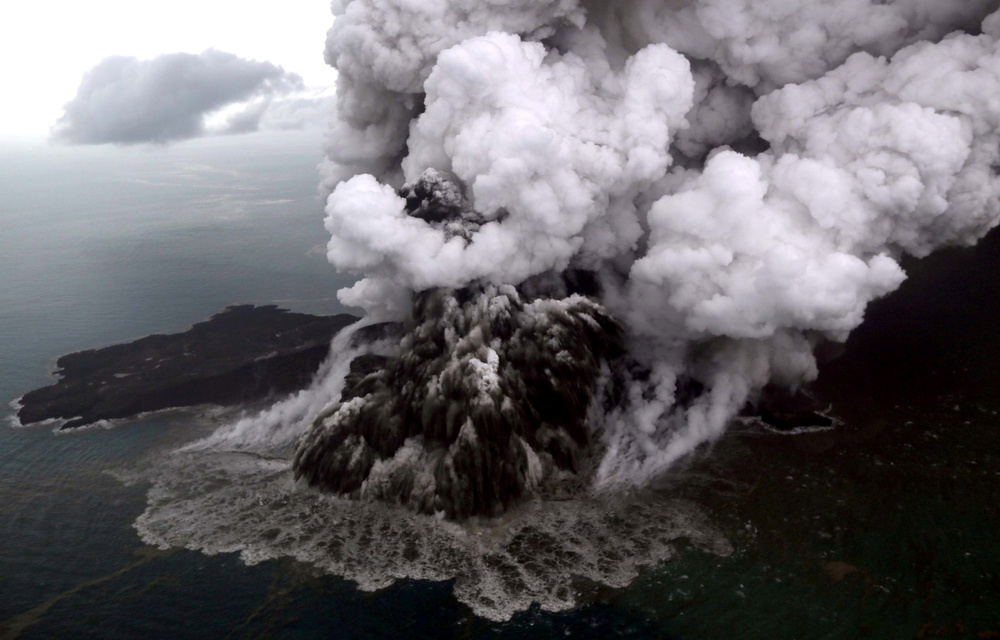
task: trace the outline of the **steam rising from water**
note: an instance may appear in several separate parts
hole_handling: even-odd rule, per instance
[[[308,388],[302,390],[256,415],[246,416],[231,424],[224,426],[208,437],[187,446],[186,450],[228,449],[265,451],[282,449],[294,443],[301,435],[303,425],[309,424],[335,399],[340,397],[351,360],[362,352],[352,341],[357,331],[367,325],[362,322],[351,325],[336,334],[331,346],[331,354],[321,365],[313,381]],[[376,343],[365,345],[365,351],[376,351],[387,346]]]

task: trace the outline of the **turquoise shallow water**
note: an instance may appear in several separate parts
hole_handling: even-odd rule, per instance
[[[871,311],[872,321],[830,371],[825,384],[846,424],[835,432],[785,438],[742,426],[662,480],[659,492],[692,500],[713,518],[737,549],[728,559],[688,548],[667,565],[651,568],[623,592],[580,584],[588,605],[560,614],[532,609],[503,624],[480,620],[452,597],[450,584],[404,581],[373,594],[290,561],[271,561],[247,568],[233,553],[210,556],[183,550],[158,551],[144,546],[131,525],[145,507],[147,486],[127,486],[107,472],[213,428],[202,416],[181,412],[156,415],[110,429],[93,429],[56,436],[49,427],[0,428],[0,638],[270,637],[279,638],[521,638],[841,638],[984,637],[1000,628],[1000,387],[993,369],[1000,352],[993,332],[997,310],[990,245],[981,251],[987,260],[913,266],[920,285]],[[60,354],[187,326],[233,302],[273,303],[306,312],[341,312],[333,294],[350,280],[336,275],[323,256],[322,208],[315,196],[316,141],[304,135],[203,141],[166,149],[3,149],[0,155],[0,398],[6,402],[47,381],[47,369]],[[920,287],[954,293],[920,297]]]

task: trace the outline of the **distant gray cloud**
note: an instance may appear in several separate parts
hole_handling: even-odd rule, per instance
[[[311,128],[321,129],[327,124],[335,104],[335,95],[328,90],[307,90],[290,96],[280,97],[269,96],[251,103],[244,108],[228,116],[220,132],[226,134],[241,134],[261,129],[274,130],[289,130]]]
[[[205,117],[223,107],[257,98],[262,101],[248,108],[260,110],[256,114],[251,111],[232,131],[255,131],[271,97],[304,88],[301,77],[269,62],[249,60],[219,50],[207,50],[199,55],[184,53],[166,54],[150,60],[119,56],[106,58],[85,74],[75,98],[65,105],[64,113],[52,129],[52,139],[72,144],[116,143],[121,144],[160,143],[197,137],[206,134]]]

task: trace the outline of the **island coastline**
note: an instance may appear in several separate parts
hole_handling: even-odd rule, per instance
[[[16,412],[11,421],[24,427],[62,421],[61,430],[83,427],[104,421],[115,421],[157,411],[203,405],[229,406],[265,400],[298,390],[307,384],[327,356],[333,335],[359,318],[348,314],[321,316],[291,312],[274,306],[233,305],[180,333],[151,335],[134,341],[62,355],[56,362],[55,383],[29,392],[15,401]]]

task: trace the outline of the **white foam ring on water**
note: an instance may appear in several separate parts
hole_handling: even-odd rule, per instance
[[[578,604],[576,582],[582,579],[618,588],[626,587],[643,568],[667,561],[676,553],[674,543],[683,538],[698,548],[726,556],[733,548],[694,506],[684,501],[652,497],[586,496],[571,500],[526,502],[495,521],[460,524],[380,503],[346,500],[313,490],[293,481],[289,458],[228,451],[192,450],[168,456],[142,474],[154,482],[147,509],[134,524],[145,543],[161,547],[184,547],[209,554],[238,552],[247,564],[288,556],[356,582],[361,590],[378,590],[404,578],[435,581],[454,580],[454,595],[479,615],[499,622],[537,602],[547,611],[565,610]]]
[[[161,547],[182,547],[210,554],[236,552],[249,564],[287,556],[356,582],[361,590],[378,590],[404,578],[437,581],[454,580],[454,595],[481,617],[503,621],[537,601],[545,611],[565,610],[578,604],[580,579],[623,589],[645,568],[665,562],[676,553],[674,544],[683,538],[699,549],[723,555],[733,552],[728,542],[691,503],[652,495],[580,495],[571,499],[526,501],[498,519],[457,523],[381,503],[348,500],[316,491],[293,479],[290,445],[330,400],[338,398],[351,360],[360,350],[348,347],[352,330],[337,336],[331,355],[307,396],[315,400],[318,388],[329,394],[327,403],[304,403],[301,393],[252,418],[221,427],[213,435],[114,475],[126,483],[151,482],[146,509],[133,524],[145,543]]]

